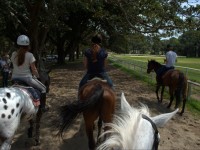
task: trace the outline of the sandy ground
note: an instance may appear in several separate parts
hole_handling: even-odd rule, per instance
[[[13,141],[12,150],[26,150],[30,149],[41,150],[87,150],[87,140],[84,129],[84,124],[82,120],[82,116],[80,115],[75,122],[65,134],[63,140],[61,140],[55,137],[56,132],[53,127],[54,121],[58,115],[58,107],[77,99],[77,90],[79,82],[82,77],[84,73],[83,66],[80,64],[69,64],[64,67],[57,68],[53,69],[50,74],[51,78],[51,82],[50,91],[48,95],[48,103],[51,107],[50,111],[43,116],[41,123],[41,145],[36,147],[28,148],[24,144],[27,139],[27,134],[26,130],[28,126],[28,123],[24,122],[21,123]],[[177,115],[171,120],[166,124],[164,128],[160,128],[158,129],[161,136],[161,140],[160,142],[159,149],[164,150],[195,150],[200,149],[200,117],[192,115],[188,112],[186,107],[186,113],[181,117]],[[138,106],[138,101],[148,105],[152,116],[163,113],[172,111],[174,109],[168,110],[166,107],[169,101],[165,99],[163,104],[159,105],[156,100],[156,96],[153,89],[149,86],[120,71],[119,69],[109,66],[108,73],[112,79],[114,83],[116,92],[119,97],[123,91],[124,92],[127,100],[134,106]]]

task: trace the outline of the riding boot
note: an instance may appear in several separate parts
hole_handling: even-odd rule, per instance
[[[48,111],[49,109],[46,105],[46,93],[41,93],[41,99],[40,104],[41,102],[40,107],[41,111],[44,112]]]

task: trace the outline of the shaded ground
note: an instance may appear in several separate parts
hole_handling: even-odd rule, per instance
[[[77,96],[77,90],[79,82],[82,77],[84,73],[83,66],[80,64],[69,64],[64,67],[55,69],[50,73],[51,79],[51,83],[50,92],[48,95],[48,102],[51,108],[50,112],[44,115],[41,124],[41,145],[30,149],[53,150],[87,150],[87,139],[84,132],[83,128],[82,116],[79,116],[73,126],[71,126],[69,131],[65,133],[63,141],[56,138],[55,135],[56,132],[52,126],[52,122],[58,115],[57,109],[58,107],[70,102],[76,100]],[[180,149],[181,150],[194,150],[200,149],[200,122],[199,118],[195,117],[189,113],[186,108],[185,114],[181,118],[178,114],[174,118],[168,122],[164,128],[159,129],[159,131],[161,138],[159,149],[174,150]],[[152,115],[158,114],[171,111],[165,108],[169,100],[164,100],[164,103],[162,105],[158,105],[156,101],[156,97],[154,91],[150,87],[117,69],[112,67],[108,67],[108,73],[113,80],[115,87],[116,92],[119,97],[123,90],[127,99],[133,106],[138,106],[138,102],[142,102],[148,106]],[[25,148],[24,143],[27,139],[26,132],[27,123],[21,123],[20,127],[16,134],[15,138],[13,142],[12,150],[26,150],[29,148]]]

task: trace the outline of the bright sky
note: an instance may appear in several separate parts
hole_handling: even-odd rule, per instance
[[[200,6],[200,0],[188,0],[188,2],[190,5],[194,5],[199,4]]]

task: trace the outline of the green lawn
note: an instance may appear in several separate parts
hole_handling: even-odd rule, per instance
[[[188,77],[192,81],[200,83],[200,58],[194,58],[178,57],[177,59],[176,68],[183,71]],[[143,67],[147,67],[147,64],[148,60],[154,59],[154,60],[158,61],[158,62],[163,64],[164,62],[164,56],[146,55],[128,55],[130,54],[124,55],[118,55],[112,54],[111,57],[116,57],[118,59],[130,62],[133,62]]]

